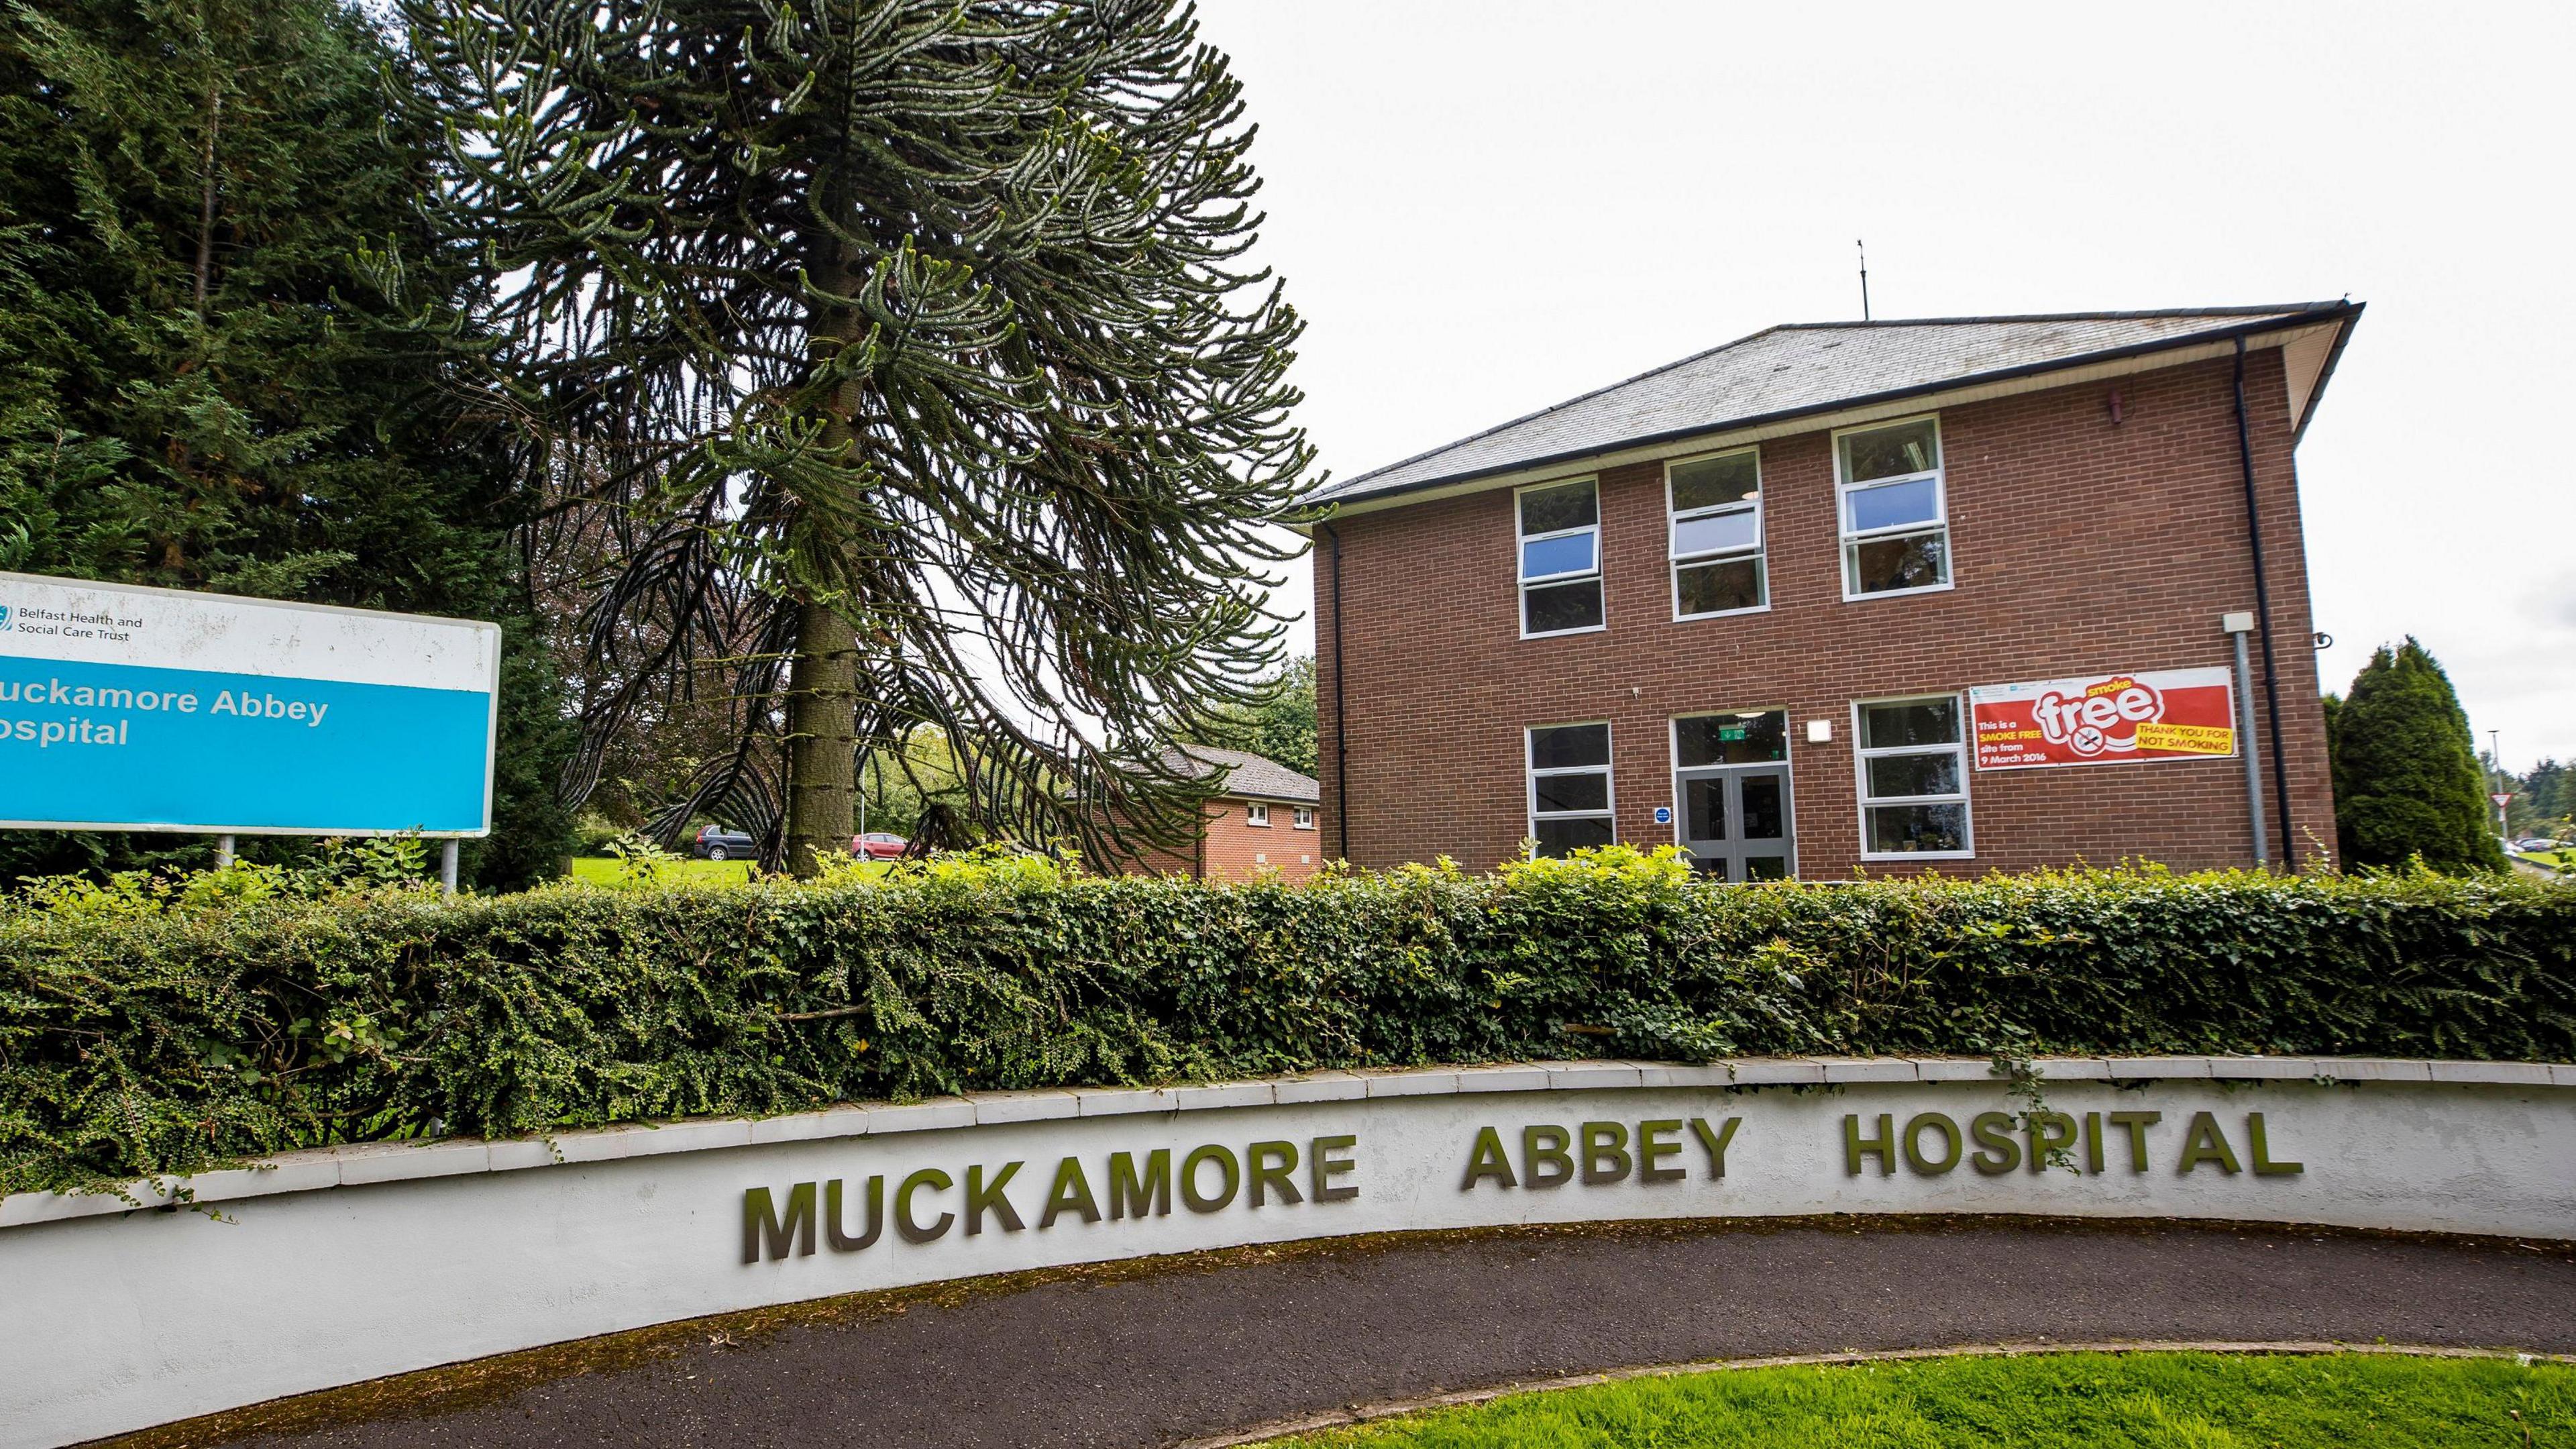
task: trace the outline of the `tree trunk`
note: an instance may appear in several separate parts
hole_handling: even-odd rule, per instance
[[[200,228],[198,236],[194,273],[194,309],[200,323],[204,319],[210,285],[218,190],[217,150],[221,125],[223,92],[219,81],[210,80],[207,87],[206,124],[202,147]]]
[[[801,878],[817,875],[823,861],[851,849],[856,797],[856,631],[846,614],[814,599],[810,593],[799,606],[797,649],[790,668],[787,708],[789,751],[784,855],[787,868]],[[866,320],[850,309],[818,304],[808,322],[809,337],[827,337],[843,347],[865,333]],[[854,440],[850,420],[857,400],[855,383],[844,381],[822,422],[821,441],[828,447],[846,447]],[[838,239],[825,242],[821,277],[835,294],[846,295],[854,288],[849,247]],[[801,543],[808,550],[831,550],[844,541],[808,536]],[[826,197],[836,196],[839,188],[827,178],[816,183]],[[796,525],[811,531],[818,525],[810,516]]]
[[[786,867],[801,877],[817,875],[823,861],[849,851],[855,799],[855,631],[840,611],[809,599],[799,606],[797,647],[790,669],[787,714],[789,737],[788,807],[784,849]]]

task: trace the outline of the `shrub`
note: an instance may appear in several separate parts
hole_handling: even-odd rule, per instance
[[[2417,859],[2436,869],[2453,873],[2507,868],[2495,836],[2500,824],[2486,794],[2489,786],[2464,710],[2440,665],[2410,635],[2400,647],[2381,646],[2355,680],[2350,693],[2333,712],[2330,737],[2340,847],[2348,864],[2391,865]]]
[[[597,857],[609,854],[611,847],[625,838],[629,832],[595,812],[585,812],[576,818],[573,833],[572,851],[576,856]]]
[[[839,1100],[1445,1062],[1596,1055],[1694,1060],[1730,1054],[2275,1052],[2576,1060],[2576,888],[2495,877],[2177,875],[2154,870],[1727,887],[1693,882],[1674,854],[1614,847],[1582,860],[1527,862],[1484,877],[1438,867],[1220,887],[1167,879],[1082,877],[1056,861],[1027,856],[851,868],[824,882],[596,890],[570,886],[448,904],[417,890],[383,887],[348,895],[183,891],[71,903],[23,899],[0,919],[0,1190],[62,1186],[201,1168],[294,1146],[450,1132],[493,1136],[624,1120],[800,1110]]]

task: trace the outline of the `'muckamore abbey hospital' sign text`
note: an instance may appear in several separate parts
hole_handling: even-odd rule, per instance
[[[1983,1060],[1759,1060],[1699,1065],[1581,1062],[1349,1073],[1210,1085],[1001,1093],[755,1119],[695,1119],[498,1142],[451,1140],[288,1153],[266,1164],[106,1194],[1,1198],[0,1449],[71,1444],[230,1407],[538,1345],[769,1305],[1037,1268],[1344,1235],[1597,1221],[1926,1214],[2256,1220],[2576,1241],[2576,1069],[2545,1064],[2162,1058],[2038,1062],[2037,1096],[2013,1094]]]
[[[888,1240],[923,1245],[948,1236],[1049,1230],[1059,1223],[1147,1222],[1181,1209],[1192,1214],[1279,1211],[1360,1199],[1355,1132],[1293,1140],[1200,1143],[1178,1153],[1169,1147],[1110,1152],[1095,1161],[1068,1154],[1031,1176],[1019,1202],[1011,1194],[1028,1161],[970,1162],[960,1176],[938,1166],[923,1166],[891,1179],[883,1172],[744,1191],[739,1255],[745,1264],[818,1252],[856,1253]],[[1985,1177],[2055,1169],[2080,1177],[2115,1170],[2146,1174],[2159,1154],[2150,1146],[2165,1113],[2134,1108],[2114,1111],[1987,1110],[1962,1118],[1940,1111],[1868,1114],[1845,1112],[1840,1119],[1841,1171],[1848,1178],[1906,1172],[1935,1178],[1963,1168]],[[1744,1115],[1477,1126],[1464,1147],[1460,1193],[1670,1185],[1723,1179]],[[2275,1158],[2264,1111],[2244,1112],[2232,1134],[2215,1111],[2192,1112],[2178,1142],[2164,1147],[2172,1173],[2282,1177],[2303,1174],[2302,1162]]]

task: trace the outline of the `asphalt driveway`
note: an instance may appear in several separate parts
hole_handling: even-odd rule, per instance
[[[2401,1239],[2294,1229],[1920,1220],[1908,1223],[1685,1224],[1450,1234],[1246,1250],[1142,1271],[1130,1264],[1011,1285],[815,1309],[800,1321],[717,1321],[423,1375],[137,1437],[131,1444],[252,1443],[275,1446],[761,1446],[873,1444],[1141,1449],[1343,1406],[1633,1365],[1715,1358],[2049,1340],[2343,1340],[2576,1352],[2576,1247]]]

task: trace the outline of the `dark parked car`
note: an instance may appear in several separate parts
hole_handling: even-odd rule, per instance
[[[716,861],[751,858],[756,855],[756,845],[752,837],[745,833],[728,830],[720,826],[711,825],[700,828],[690,842],[690,852],[694,857]]]
[[[854,855],[877,860],[901,858],[908,846],[907,838],[888,832],[871,832],[853,837],[851,849]]]

